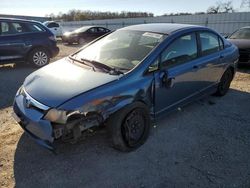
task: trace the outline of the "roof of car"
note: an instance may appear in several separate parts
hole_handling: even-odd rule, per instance
[[[12,18],[0,17],[0,20],[7,20],[12,21],[16,21],[29,22],[40,23],[40,22],[33,20],[29,20],[16,18]]]
[[[239,29],[250,28],[250,26],[245,26]]]
[[[202,26],[192,25],[184,24],[166,23],[153,23],[151,24],[142,24],[129,26],[121,29],[122,30],[133,30],[142,31],[153,32],[158,33],[169,34],[178,30],[180,30],[190,28],[206,28]]]

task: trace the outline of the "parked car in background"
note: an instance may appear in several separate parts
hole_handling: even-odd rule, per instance
[[[54,57],[59,53],[59,49],[57,46],[54,34],[42,24],[38,22],[18,19],[0,18],[0,63],[13,62],[26,62],[31,64],[37,67],[41,67],[49,63],[50,58]]]
[[[246,27],[241,28],[230,35],[228,38],[229,41],[234,44],[239,48],[239,52],[240,56],[239,59],[239,63],[249,63],[250,65],[250,26]]]
[[[90,26],[85,26],[71,32],[67,32],[63,34],[62,39],[63,42],[66,43],[70,44],[74,43],[83,44],[87,43],[105,34],[110,32],[110,30],[106,28],[102,27]]]
[[[62,28],[60,24],[54,21],[47,21],[43,23],[44,25],[50,29],[55,36],[61,38],[63,33],[63,32]]]
[[[34,72],[26,78],[16,95],[13,106],[15,119],[28,134],[38,143],[49,149],[53,150],[53,141],[57,139],[72,139],[76,141],[81,136],[81,132],[89,128],[106,124],[110,133],[113,146],[117,149],[124,151],[131,151],[142,145],[148,137],[152,121],[164,115],[168,112],[200,98],[200,97],[214,93],[219,96],[225,95],[235,74],[235,68],[239,56],[237,47],[212,30],[205,27],[180,24],[142,24],[119,29],[85,46],[75,53]]]

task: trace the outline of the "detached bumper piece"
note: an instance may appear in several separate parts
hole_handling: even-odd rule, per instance
[[[42,146],[43,146],[48,149],[53,151],[55,149],[52,144],[54,140],[53,135],[53,129],[50,122],[46,120],[43,120],[42,118],[44,114],[40,111],[37,109],[33,107],[27,107],[26,104],[26,98],[22,95],[20,95],[16,97],[15,102],[13,106],[14,114],[15,112],[14,117],[16,120],[25,131],[31,138],[35,140],[35,142]]]

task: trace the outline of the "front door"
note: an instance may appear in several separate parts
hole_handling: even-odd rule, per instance
[[[173,41],[161,54],[159,59],[160,63],[160,71],[155,73],[155,112],[156,116],[160,115],[167,111],[177,107],[191,99],[193,97],[197,96],[201,90],[211,84],[208,80],[207,82],[206,73],[204,76],[204,72],[206,72],[207,68],[206,62],[200,61],[200,57],[198,51],[197,38],[197,34],[193,33],[189,33],[182,36]]]
[[[25,39],[26,38],[22,37],[22,28],[20,24],[19,23],[15,23],[3,21],[1,22],[0,23],[1,30],[0,37],[0,61],[10,60],[13,59],[17,59],[22,58],[22,54],[25,47]]]

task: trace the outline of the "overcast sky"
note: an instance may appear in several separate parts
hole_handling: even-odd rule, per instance
[[[35,16],[44,16],[51,13],[58,14],[58,12],[67,12],[72,9],[88,10],[97,11],[142,11],[151,12],[155,15],[161,15],[165,13],[189,12],[193,13],[195,12],[206,11],[209,6],[215,5],[218,0],[204,0],[206,1],[198,0],[0,0],[0,14],[30,15]],[[239,9],[241,4],[241,0],[233,0],[233,5],[235,9]],[[222,2],[226,2],[228,0],[222,0]]]

